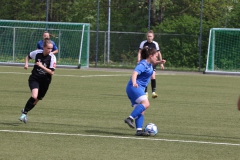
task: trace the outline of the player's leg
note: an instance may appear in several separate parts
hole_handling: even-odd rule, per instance
[[[152,94],[152,98],[157,98],[158,96],[155,91],[156,91],[156,66],[153,67],[154,70],[151,78],[151,82]]]
[[[22,114],[19,119],[19,120],[25,122],[23,123],[27,123],[27,113],[35,106],[37,102],[37,98],[39,89],[39,84],[38,82],[33,80],[29,80],[29,87],[31,91],[31,96],[28,100],[24,108],[24,109],[21,110]]]
[[[29,87],[31,91],[31,96],[27,102],[24,109],[24,113],[26,114],[31,110],[32,110],[37,103],[38,101],[37,97],[38,97],[40,85],[38,81],[32,80],[30,80],[29,83]]]
[[[27,121],[27,113],[35,107],[39,100],[42,100],[45,95],[47,92],[49,85],[49,83],[44,82],[40,83],[37,81],[29,81],[29,86],[32,92],[31,96],[27,102],[24,109],[22,110],[22,114],[20,118],[19,119],[19,120],[24,122],[25,124]]]
[[[140,97],[135,101],[138,103],[134,108],[130,115],[133,119],[135,119],[143,113],[150,105],[149,101],[148,100],[145,95],[144,95]]]
[[[135,119],[136,129],[137,130],[135,135],[138,136],[148,136],[149,134],[149,133],[144,131],[143,129],[144,119],[144,112],[141,114]]]
[[[24,109],[23,113],[26,114],[31,110],[32,110],[39,100],[37,98],[39,89],[38,88],[34,88],[33,90],[32,88],[32,94],[28,101],[27,102]]]
[[[136,88],[130,85],[128,85],[126,89],[127,94],[134,108],[131,113],[129,117],[124,120],[131,128],[135,128],[133,123],[134,119],[136,119],[140,117],[141,115],[149,106],[150,105],[148,99],[145,94],[143,89],[140,87]]]
[[[146,136],[150,135],[141,128],[143,128],[144,120],[144,112],[148,107],[145,108],[145,105],[141,104],[136,105],[133,110],[129,117],[125,119],[125,123],[126,123],[130,126],[128,127],[134,128],[133,120],[135,119],[136,130],[137,130],[135,135],[138,136]],[[149,100],[145,100],[147,101]],[[146,102],[148,103],[150,102]]]

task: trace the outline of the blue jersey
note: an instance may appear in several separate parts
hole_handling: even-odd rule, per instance
[[[139,87],[143,87],[145,90],[145,88],[148,84],[150,80],[153,73],[153,68],[151,63],[149,63],[144,59],[142,60],[141,60],[135,68],[134,71],[136,71],[138,74],[136,81]],[[132,81],[131,78],[128,84],[131,85],[132,85]]]
[[[153,73],[153,68],[151,63],[149,63],[148,63],[145,59],[141,60],[135,68],[134,71],[136,71],[138,74],[136,80],[137,85],[138,83],[138,88],[134,87],[132,83],[132,81],[131,77],[126,87],[126,92],[131,102],[131,105],[134,106],[135,104],[139,104],[144,98],[145,100],[146,95],[145,92],[145,88],[148,84],[150,80]],[[145,97],[143,97],[144,95]]]
[[[37,44],[37,49],[39,49],[43,50],[43,40],[40,40]],[[58,49],[56,45],[53,41],[51,41],[53,45],[53,47],[52,52],[56,50],[58,50]]]

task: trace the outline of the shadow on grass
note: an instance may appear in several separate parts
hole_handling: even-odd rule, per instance
[[[97,130],[85,130],[85,132],[93,134],[106,134],[110,135],[123,136],[133,136],[135,134],[135,130],[134,129],[133,134],[122,133],[109,131]]]
[[[18,126],[22,124],[22,122],[18,122],[20,123],[0,123],[0,125],[13,126]]]
[[[85,125],[66,124],[57,123],[53,123],[33,122],[29,122],[29,124],[27,123],[26,125],[37,124],[39,128],[39,125],[49,125],[53,126],[51,128],[52,130],[50,131],[56,132],[54,128],[59,129],[59,126],[64,127],[66,130],[69,127],[72,132],[72,127],[77,128],[75,127],[79,128],[75,130],[76,132],[80,131],[82,132],[83,131],[87,133],[94,134],[98,134],[116,136],[133,136],[135,133],[135,129],[134,131],[133,129],[131,134],[127,133],[116,132],[110,130],[122,130],[122,128],[107,128],[96,126],[92,128],[96,128],[95,129],[89,130],[88,129],[84,130],[84,129],[81,131],[80,127],[81,128],[89,128],[89,126]],[[17,123],[0,123],[0,125],[16,126],[25,125],[25,124],[21,122]],[[107,131],[108,130],[110,131]]]
[[[112,94],[101,94],[102,96],[113,97],[121,97],[119,96],[123,97],[127,97],[127,95],[120,95],[114,94],[116,95]]]

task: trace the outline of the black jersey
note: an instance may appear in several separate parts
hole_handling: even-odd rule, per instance
[[[56,66],[56,58],[54,54],[50,53],[49,55],[45,56],[43,54],[43,50],[37,50],[30,52],[28,56],[30,59],[34,59],[36,64],[36,62],[41,62],[45,67],[53,71],[55,70]],[[53,77],[44,70],[38,66],[36,65],[34,65],[34,67],[32,71],[31,77],[35,79],[46,81],[51,81],[51,77]]]
[[[148,48],[153,48],[157,50],[157,51],[161,51],[160,50],[158,43],[155,41],[150,42],[150,43],[146,40],[145,40],[141,42],[139,49],[142,49],[146,46],[148,46]]]

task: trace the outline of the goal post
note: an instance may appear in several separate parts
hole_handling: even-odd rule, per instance
[[[37,49],[37,45],[38,41],[42,40],[42,36],[43,32],[47,30],[50,34],[51,40],[55,42],[59,52],[56,54],[57,62],[57,67],[65,67],[78,68],[82,67],[86,68],[89,67],[89,56],[90,34],[90,24],[86,23],[77,23],[55,22],[27,21],[3,20],[0,20],[0,65],[21,65],[24,63],[24,59],[29,52]]]
[[[209,37],[208,52],[207,57],[207,61],[206,66],[205,73],[220,74],[235,74],[240,75],[240,29],[222,28],[213,28],[210,30]]]

